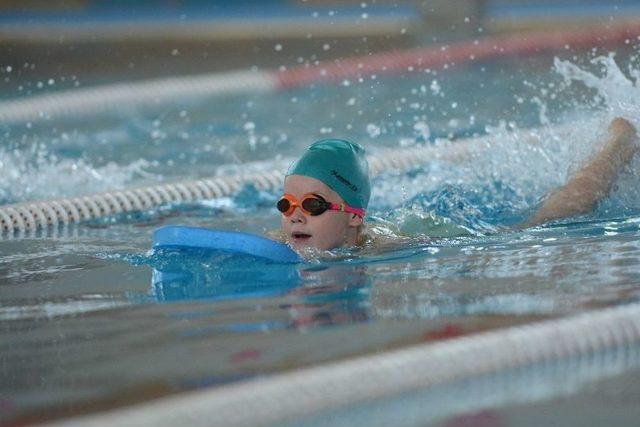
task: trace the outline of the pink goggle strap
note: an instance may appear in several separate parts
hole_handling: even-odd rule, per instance
[[[343,204],[339,204],[331,203],[330,209],[354,214],[362,218],[364,218],[365,214],[365,209],[361,208],[354,208]]]

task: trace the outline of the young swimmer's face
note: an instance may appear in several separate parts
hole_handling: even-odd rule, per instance
[[[313,216],[303,213],[298,206],[290,216],[281,215],[281,225],[288,241],[295,248],[314,247],[321,250],[328,250],[339,247],[355,245],[357,237],[357,227],[362,224],[362,219],[354,214],[338,211],[328,210],[321,214]],[[344,200],[332,189],[317,179],[300,175],[290,175],[285,179],[284,192],[292,195],[300,201],[306,194],[315,194],[321,196],[328,202],[345,204]]]

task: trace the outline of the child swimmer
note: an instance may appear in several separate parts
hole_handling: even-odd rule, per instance
[[[312,144],[301,157],[287,171],[284,184],[284,194],[277,203],[278,210],[282,213],[280,238],[297,250],[312,248],[320,250],[329,250],[340,247],[361,247],[366,241],[376,239],[365,232],[364,219],[370,196],[368,165],[363,147],[358,144],[338,139],[325,139]],[[615,118],[608,127],[611,137],[593,159],[583,167],[563,186],[551,192],[536,213],[518,228],[531,227],[546,222],[591,212],[601,200],[608,195],[619,173],[631,160],[638,148],[636,130],[626,119]]]

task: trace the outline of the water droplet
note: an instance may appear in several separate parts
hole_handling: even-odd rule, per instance
[[[428,141],[430,137],[430,129],[427,123],[423,122],[424,121],[419,121],[414,124],[413,128],[415,133],[418,138],[423,140],[424,141]]]
[[[440,94],[441,90],[441,88],[437,80],[434,79],[431,83],[430,88],[434,96]]]
[[[381,134],[381,130],[380,127],[372,123],[368,123],[366,127],[366,130],[368,134],[371,138],[375,138],[379,136]]]

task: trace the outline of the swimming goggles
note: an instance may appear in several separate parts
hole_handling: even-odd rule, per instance
[[[277,208],[284,216],[291,216],[294,212],[296,207],[299,207],[303,213],[312,216],[316,216],[321,214],[328,210],[332,210],[351,213],[363,218],[365,214],[365,209],[359,208],[354,208],[344,204],[338,204],[329,202],[319,195],[310,193],[303,196],[302,201],[298,201],[292,194],[285,194],[277,203]]]

